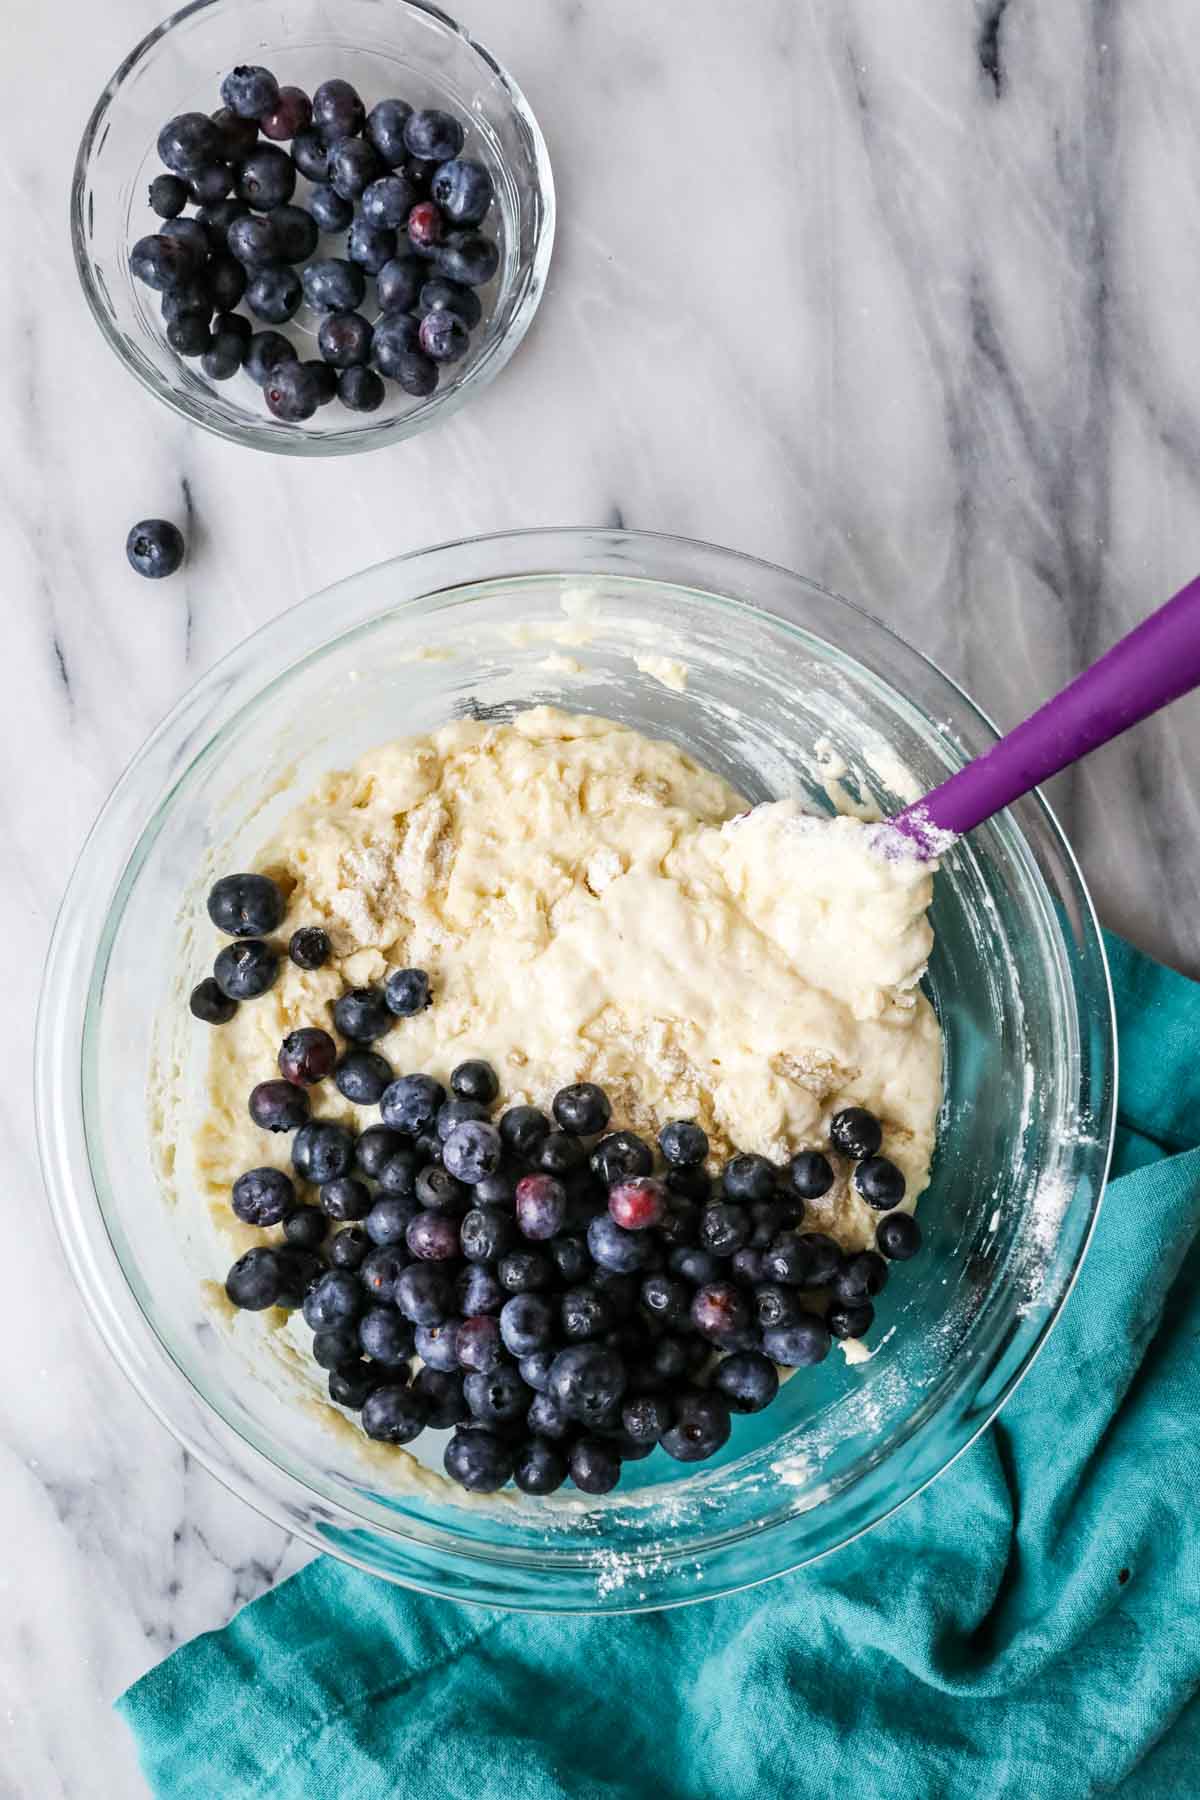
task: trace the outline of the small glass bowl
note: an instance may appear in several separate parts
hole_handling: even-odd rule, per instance
[[[400,734],[428,731],[456,716],[503,719],[538,702],[604,715],[680,745],[755,802],[793,791],[828,809],[827,771],[840,760],[885,814],[904,798],[905,777],[929,787],[996,740],[992,725],[932,664],[859,609],[789,572],[707,545],[618,531],[536,531],[450,545],[379,565],[307,601],[257,633],[204,677],[153,735],[115,789],[82,853],[64,902],[45,973],[37,1052],[39,1141],[52,1205],[76,1279],[104,1337],[139,1390],[182,1443],[241,1496],[317,1545],[380,1575],[436,1593],[498,1605],[567,1611],[650,1609],[719,1594],[810,1561],[872,1526],[946,1467],[996,1412],[1042,1344],[1076,1276],[1096,1215],[1111,1146],[1115,1059],[1111,996],[1100,933],[1076,864],[1046,804],[1032,795],[951,849],[934,883],[935,948],[926,984],[945,1034],[945,1100],[931,1185],[921,1200],[922,1254],[896,1267],[878,1305],[869,1361],[850,1367],[839,1352],[788,1382],[765,1413],[736,1420],[730,1443],[709,1465],[682,1466],[661,1452],[627,1467],[613,1495],[472,1501],[437,1481],[441,1434],[416,1442],[427,1468],[405,1487],[399,1453],[368,1446],[358,1427],[323,1404],[319,1370],[291,1399],[280,1396],[288,1342],[258,1314],[224,1318],[200,1283],[222,1280],[232,1252],[214,1239],[188,1168],[193,1126],[205,1107],[208,1033],[188,1017],[186,995],[214,954],[204,895],[214,875],[242,866],[325,772]]]
[[[194,0],[145,36],[111,78],[92,113],[77,155],[71,193],[71,232],[77,270],[89,306],[114,352],[149,390],[182,415],[230,441],[284,454],[332,455],[374,448],[408,438],[456,410],[504,368],[525,334],[544,289],[555,234],[555,196],[548,153],[539,127],[520,89],[503,68],[443,12],[418,0],[288,0]],[[254,384],[242,373],[223,383],[208,382],[197,359],[183,359],[167,343],[156,294],[133,279],[127,263],[132,244],[160,226],[147,203],[148,182],[161,171],[155,144],[162,123],[179,112],[217,110],[220,80],[236,63],[266,63],[281,81],[312,90],[332,75],[351,81],[369,105],[390,94],[449,111],[469,125],[467,150],[492,173],[497,196],[482,228],[497,239],[501,260],[496,277],[480,294],[485,310],[463,361],[442,367],[440,385],[429,399],[413,400],[390,382],[380,411],[364,416],[332,402],[303,424],[287,424],[270,417]],[[315,358],[318,315],[305,306],[283,329],[304,358]],[[344,232],[323,238],[316,255],[345,255]],[[301,204],[310,185],[300,176],[295,199]]]

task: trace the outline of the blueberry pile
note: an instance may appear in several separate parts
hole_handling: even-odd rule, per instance
[[[819,1364],[834,1340],[862,1337],[893,1262],[913,1257],[922,1243],[916,1219],[894,1210],[905,1194],[903,1173],[882,1154],[882,1125],[864,1108],[844,1108],[831,1119],[829,1153],[806,1148],[781,1168],[758,1154],[736,1153],[711,1177],[707,1134],[692,1120],[665,1123],[654,1145],[632,1131],[611,1129],[612,1105],[600,1087],[584,1081],[558,1091],[547,1114],[526,1103],[501,1108],[499,1081],[488,1063],[469,1059],[453,1070],[448,1090],[426,1073],[399,1074],[375,1046],[396,1023],[433,1003],[425,971],[394,970],[383,986],[347,990],[331,1008],[335,1036],[320,1026],[293,1030],[278,1048],[278,1076],[255,1085],[247,1105],[260,1128],[291,1134],[291,1175],[270,1166],[247,1170],[233,1183],[232,1210],[242,1222],[280,1236],[241,1255],[227,1274],[226,1293],[239,1309],[301,1308],[334,1402],[359,1413],[368,1438],[405,1445],[426,1428],[454,1430],[445,1450],[445,1471],[470,1492],[494,1492],[511,1480],[527,1494],[550,1494],[569,1478],[580,1491],[602,1495],[617,1486],[622,1463],[647,1457],[657,1445],[687,1464],[709,1458],[729,1440],[732,1414],[762,1411],[779,1391],[779,1368]],[[210,917],[232,940],[191,1000],[195,1014],[217,1024],[274,980],[280,957],[266,939],[284,920],[285,898],[269,877],[237,874],[218,881],[209,898]],[[807,1204],[833,1188],[836,1155],[851,1162],[854,1189],[881,1216],[874,1250],[849,1253],[823,1232],[802,1229]],[[328,1079],[353,1104],[378,1111],[359,1131],[312,1113],[312,1092]],[[303,967],[320,966],[330,952],[323,932],[310,926],[292,934],[289,954]]]
[[[311,97],[260,67],[238,66],[221,83],[222,106],[215,114],[181,113],[163,125],[156,147],[166,170],[149,185],[149,206],[162,222],[157,232],[137,240],[129,257],[133,276],[160,293],[167,340],[182,357],[198,357],[208,378],[223,382],[241,369],[262,388],[268,410],[284,422],[302,422],[335,396],[352,411],[373,412],[383,403],[387,379],[413,397],[427,397],[437,388],[440,367],[461,360],[483,312],[476,290],[491,281],[500,262],[496,242],[479,229],[495,197],[492,180],[482,162],[463,155],[464,129],[456,117],[435,109],[416,110],[399,98],[383,98],[369,112],[351,85],[335,78],[322,83]],[[319,360],[302,361],[290,339],[277,330],[305,305],[323,315],[318,333]],[[345,234],[344,244],[320,245],[331,234]],[[297,204],[297,178],[310,184]]]

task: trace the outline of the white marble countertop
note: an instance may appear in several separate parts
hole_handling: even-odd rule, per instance
[[[31,1134],[30,1035],[42,954],[72,859],[107,790],[140,740],[197,675],[253,628],[314,589],[396,551],[500,527],[615,522],[711,539],[782,561],[863,602],[948,668],[1000,722],[1012,723],[1200,567],[1200,38],[1185,0],[655,0],[475,0],[466,22],[517,74],[543,123],[560,183],[559,247],[541,314],[512,366],[466,414],[410,445],[353,460],[300,463],[227,447],[169,416],[120,369],[87,316],[70,260],[65,208],[75,140],[101,83],[163,9],[153,0],[9,8],[0,92],[6,218],[0,429],[5,638],[0,715],[7,1025],[0,1033],[0,1149],[8,1263],[0,1291],[0,1794],[26,1800],[144,1793],[124,1730],[108,1710],[115,1693],[185,1638],[217,1626],[306,1555],[190,1463],[109,1363],[70,1285],[43,1200]],[[1106,921],[1191,972],[1200,971],[1200,702],[1191,701],[1097,756],[1056,794]],[[190,566],[162,589],[138,581],[122,556],[128,524],[154,513],[192,519]]]

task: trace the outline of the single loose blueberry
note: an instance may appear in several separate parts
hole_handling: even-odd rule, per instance
[[[500,1334],[505,1347],[514,1357],[521,1358],[548,1345],[551,1339],[554,1321],[554,1314],[550,1303],[536,1292],[513,1295],[505,1304],[499,1316]]]
[[[438,365],[418,350],[401,353],[393,359],[393,366],[387,371],[397,383],[403,392],[414,398],[427,398],[436,390],[438,383]],[[391,323],[392,319],[384,319],[383,324]]]
[[[860,1107],[850,1107],[837,1112],[830,1121],[830,1138],[835,1148],[847,1156],[857,1160],[874,1156],[879,1150],[882,1140],[882,1127],[875,1115]]]
[[[424,1398],[410,1388],[397,1385],[377,1387],[366,1397],[361,1414],[364,1433],[371,1439],[395,1445],[407,1444],[418,1436],[427,1422],[427,1407]]]
[[[360,210],[362,219],[371,226],[388,229],[394,233],[405,226],[409,214],[418,197],[411,184],[403,174],[388,174],[369,182],[362,195]]]
[[[538,1496],[550,1494],[562,1486],[568,1472],[567,1460],[559,1449],[546,1438],[534,1437],[523,1445],[516,1454],[513,1470],[513,1482],[524,1493]]]
[[[294,204],[286,204],[277,207],[267,216],[275,231],[280,256],[288,263],[298,263],[307,260],[316,248],[319,236],[318,223],[311,211]]]
[[[427,260],[432,258],[443,238],[445,227],[441,212],[432,201],[420,201],[411,210],[408,216],[406,234],[412,250],[417,256]]]
[[[360,1270],[371,1250],[371,1243],[365,1232],[356,1225],[349,1225],[334,1234],[329,1244],[328,1252],[330,1263],[335,1267],[356,1271]]]
[[[468,1060],[458,1065],[452,1072],[450,1080],[451,1091],[457,1098],[485,1105],[493,1104],[499,1093],[499,1083],[494,1070],[488,1063],[480,1060]]]
[[[382,172],[382,165],[373,146],[363,138],[347,137],[333,144],[328,157],[328,184],[346,200],[358,200]]]
[[[592,1286],[584,1286],[568,1290],[562,1297],[560,1304],[561,1335],[569,1342],[580,1342],[601,1337],[615,1325],[615,1319],[611,1305],[603,1290]]]
[[[546,1346],[530,1352],[519,1359],[518,1367],[522,1378],[528,1387],[540,1394],[548,1390],[550,1368],[557,1352],[552,1346]]]
[[[306,970],[314,970],[324,966],[332,953],[330,941],[325,931],[318,927],[302,927],[292,934],[288,949],[290,959],[296,966]]]
[[[798,1153],[788,1162],[783,1171],[783,1180],[793,1193],[803,1200],[820,1198],[830,1190],[834,1181],[834,1170],[827,1157],[816,1151],[806,1150]]]
[[[256,939],[249,938],[240,940],[224,947],[215,958],[213,973],[218,986],[230,998],[241,1001],[254,998],[265,992],[274,984],[278,971],[278,957],[270,946]]]
[[[187,178],[197,168],[221,160],[222,142],[219,128],[206,114],[192,112],[177,115],[168,120],[158,135],[157,148],[159,159],[171,173]]]
[[[794,1323],[769,1329],[763,1333],[763,1347],[766,1353],[775,1363],[790,1367],[810,1366],[820,1362],[828,1355],[831,1341],[830,1332],[824,1321],[813,1314],[806,1314]]]
[[[423,969],[405,968],[391,972],[384,985],[385,1000],[390,1011],[397,1017],[409,1017],[420,1013],[432,1005],[429,976]]]
[[[181,217],[168,221],[162,227],[161,237],[183,245],[192,256],[196,272],[203,271],[209,252],[208,238],[202,224],[194,218]]]
[[[415,1351],[426,1365],[447,1372],[458,1370],[457,1347],[457,1331],[462,1321],[452,1318],[439,1323],[415,1327]]]
[[[450,1478],[469,1492],[490,1493],[502,1489],[513,1473],[514,1453],[510,1446],[500,1437],[486,1430],[457,1431],[447,1444],[444,1456],[444,1470]]]
[[[439,1109],[435,1123],[435,1135],[439,1145],[443,1145],[450,1135],[459,1124],[470,1121],[488,1121],[488,1109],[480,1103],[466,1099],[452,1098],[444,1103]]]
[[[261,1129],[276,1133],[295,1131],[305,1126],[309,1116],[309,1104],[306,1092],[285,1080],[271,1080],[257,1084],[249,1095],[248,1108],[251,1119]]]
[[[419,1205],[426,1209],[445,1213],[459,1220],[470,1208],[471,1202],[468,1187],[457,1179],[441,1164],[431,1163],[421,1170],[416,1179],[415,1196]]]
[[[388,261],[377,273],[377,294],[383,314],[407,314],[415,306],[427,274],[426,265],[414,256],[406,254],[397,256]],[[418,339],[414,333],[404,347],[411,350],[416,346]]]
[[[258,128],[270,141],[283,142],[291,140],[311,123],[312,105],[308,95],[298,87],[286,85],[279,88],[276,102],[265,115],[258,116]]]
[[[841,1248],[834,1239],[823,1233],[807,1232],[799,1235],[808,1262],[804,1277],[804,1285],[810,1288],[828,1287],[842,1266]]]
[[[312,100],[312,117],[314,126],[329,144],[354,136],[362,130],[365,120],[365,108],[356,90],[345,80],[335,78],[325,81],[315,90]]]
[[[228,252],[250,272],[273,267],[281,257],[281,246],[272,215],[247,213],[231,221],[228,232]]]
[[[318,1365],[328,1371],[349,1367],[359,1361],[357,1333],[353,1325],[348,1324],[315,1332],[312,1344],[312,1354]]]
[[[752,1301],[756,1322],[764,1330],[795,1323],[800,1317],[803,1309],[795,1289],[773,1281],[762,1281],[754,1287]]]
[[[304,294],[308,304],[318,311],[353,311],[361,304],[365,293],[365,277],[362,269],[348,260],[337,258],[325,258],[311,261],[302,272]]]
[[[379,1102],[382,1122],[393,1129],[415,1135],[433,1127],[439,1109],[445,1099],[445,1090],[435,1079],[423,1074],[412,1074],[398,1079],[389,1086]]]
[[[410,1196],[381,1194],[375,1198],[365,1218],[365,1228],[373,1243],[383,1247],[407,1246],[408,1227],[416,1217],[420,1216],[420,1209]]]
[[[591,1136],[603,1132],[611,1117],[611,1104],[602,1089],[594,1083],[582,1082],[562,1089],[555,1095],[552,1105],[553,1118],[562,1130],[578,1136]],[[428,323],[438,315],[430,314],[422,324],[422,333]],[[453,319],[454,315],[443,315]]]
[[[342,369],[366,363],[370,357],[373,332],[370,324],[361,314],[351,312],[327,314],[322,320],[318,332],[318,346],[324,359],[335,367]]]
[[[544,1290],[552,1285],[555,1271],[554,1265],[547,1256],[534,1251],[518,1249],[505,1254],[497,1264],[496,1273],[503,1288],[511,1294]]]
[[[322,387],[311,365],[297,362],[283,362],[272,371],[263,385],[263,395],[268,409],[274,417],[285,423],[301,423],[312,417],[322,402]]]
[[[206,908],[211,922],[225,935],[238,939],[252,939],[265,937],[277,929],[285,915],[286,901],[280,888],[270,877],[255,873],[238,873],[220,878],[212,887],[207,897]]]
[[[369,1364],[359,1361],[331,1371],[328,1382],[330,1398],[337,1404],[354,1411],[359,1411],[372,1391],[386,1380],[386,1373]]]
[[[221,80],[220,95],[223,103],[239,118],[257,120],[269,113],[278,105],[280,94],[279,86],[273,74],[262,66],[238,65]]]
[[[330,1221],[319,1208],[309,1205],[303,1205],[289,1213],[283,1224],[284,1234],[287,1243],[301,1249],[316,1250],[327,1236]]]
[[[515,1198],[516,1223],[523,1236],[536,1242],[552,1239],[562,1227],[567,1209],[567,1194],[562,1184],[552,1176],[541,1174],[530,1174],[517,1183]]]
[[[303,1086],[311,1085],[324,1079],[333,1069],[337,1056],[337,1047],[328,1033],[318,1028],[302,1027],[288,1034],[281,1045],[278,1057],[278,1064],[281,1075],[287,1080]]]
[[[197,272],[197,263],[192,247],[185,239],[161,233],[145,237],[137,241],[130,252],[129,265],[134,277],[155,291],[168,292],[178,289],[183,282],[193,279]]]
[[[295,190],[296,168],[291,157],[276,145],[268,143],[256,147],[237,168],[235,186],[236,196],[257,212],[268,213],[290,201]]]
[[[175,218],[182,212],[188,201],[188,186],[180,177],[170,174],[160,174],[149,183],[148,201],[151,208],[160,218],[167,220]]]
[[[628,1231],[642,1231],[660,1223],[666,1211],[667,1193],[664,1184],[652,1177],[640,1177],[612,1185],[608,1195],[608,1207],[610,1215],[619,1226]]]
[[[458,120],[446,112],[436,109],[421,109],[410,114],[403,126],[404,144],[410,156],[440,164],[458,156],[464,141],[464,131]]]
[[[890,1260],[906,1260],[917,1254],[921,1247],[922,1239],[921,1229],[915,1218],[906,1213],[894,1213],[880,1220],[876,1230],[876,1244],[879,1251]]]
[[[403,163],[408,153],[404,135],[406,125],[414,110],[408,103],[398,98],[390,97],[378,101],[368,113],[365,123],[365,135],[376,150],[382,162],[391,169]]]
[[[210,976],[201,981],[192,991],[189,1000],[189,1008],[194,1017],[208,1024],[223,1024],[232,1018],[237,1010],[237,1002],[222,993],[214,978]]]
[[[366,1050],[350,1050],[338,1061],[334,1071],[334,1080],[339,1092],[354,1104],[366,1106],[378,1104],[383,1093],[394,1078],[392,1067],[380,1054]]]
[[[475,159],[456,157],[439,165],[432,178],[429,193],[447,218],[457,226],[476,225],[482,221],[495,196],[492,180],[486,168]]]
[[[216,204],[228,195],[234,179],[233,169],[227,161],[204,165],[192,172],[187,182],[190,200],[201,206]]]
[[[506,1147],[523,1161],[531,1160],[550,1131],[550,1122],[544,1113],[530,1105],[519,1105],[508,1109],[501,1115],[499,1122],[500,1135]]]
[[[463,1385],[464,1395],[473,1417],[488,1426],[505,1425],[524,1417],[531,1402],[531,1395],[516,1369],[505,1363],[487,1371],[473,1371],[465,1377]]]
[[[727,1162],[722,1174],[722,1183],[726,1197],[732,1201],[746,1204],[770,1199],[775,1191],[776,1171],[774,1166],[767,1158],[752,1154],[737,1154]]]
[[[348,1174],[353,1166],[355,1154],[353,1134],[342,1125],[318,1120],[302,1126],[292,1144],[292,1163],[299,1175],[319,1186]]]
[[[392,1018],[382,990],[374,987],[363,987],[349,990],[337,999],[333,1009],[333,1021],[336,1029],[343,1037],[355,1043],[370,1043],[382,1036],[391,1028]]]
[[[341,370],[338,377],[338,396],[342,403],[351,410],[368,413],[378,410],[385,399],[385,387],[381,378],[373,369],[362,367],[352,367]]]
[[[499,1366],[503,1358],[503,1348],[498,1319],[490,1314],[465,1317],[456,1330],[456,1354],[459,1366],[466,1371],[487,1373]]]
[[[447,1170],[457,1179],[468,1185],[473,1185],[499,1168],[502,1154],[502,1142],[497,1128],[486,1121],[466,1119],[452,1128],[443,1145],[443,1159]]]
[[[291,157],[296,167],[303,176],[314,184],[325,184],[327,177],[329,146],[315,125],[302,128],[294,135],[291,146]]]
[[[303,1312],[306,1323],[315,1331],[334,1329],[355,1323],[367,1306],[366,1295],[357,1277],[347,1270],[331,1270],[323,1274],[305,1296]]]
[[[359,1138],[356,1147],[356,1161],[363,1173],[372,1177],[378,1177],[384,1166],[392,1156],[406,1148],[407,1140],[402,1134],[396,1133],[381,1125],[370,1126]]]
[[[783,1230],[762,1254],[762,1271],[767,1280],[789,1286],[811,1286],[812,1251],[806,1235]]]
[[[225,380],[231,378],[243,366],[247,341],[237,332],[214,332],[209,349],[201,356],[201,366],[206,376],[212,380]]]
[[[503,1287],[493,1269],[477,1263],[471,1263],[461,1273],[456,1281],[455,1298],[459,1311],[466,1317],[481,1315],[498,1315],[507,1297],[507,1290]]]
[[[602,1424],[616,1412],[625,1390],[626,1372],[622,1359],[612,1351],[592,1342],[571,1346],[560,1352],[551,1366],[548,1391],[568,1415],[587,1424]]]
[[[392,1369],[407,1362],[414,1350],[414,1329],[411,1323],[402,1318],[391,1305],[378,1305],[370,1308],[364,1313],[358,1324],[358,1343],[363,1353],[376,1362]]]
[[[649,1246],[641,1234],[624,1230],[606,1213],[598,1215],[591,1220],[587,1229],[588,1248],[594,1260],[600,1267],[619,1274],[633,1274],[645,1268],[649,1252]]]
[[[418,1370],[412,1384],[413,1391],[426,1403],[428,1427],[437,1430],[446,1429],[462,1423],[470,1416],[463,1394],[462,1379],[459,1374],[427,1365]]]
[[[378,1171],[378,1179],[381,1192],[391,1197],[413,1199],[419,1166],[415,1148],[411,1150],[402,1149],[395,1152],[384,1161]]]
[[[228,106],[223,106],[211,115],[212,121],[219,134],[219,153],[223,162],[235,164],[243,159],[256,147],[259,129],[256,120],[241,117]]]
[[[748,1243],[752,1229],[752,1222],[746,1207],[725,1201],[712,1204],[703,1210],[699,1223],[699,1240],[701,1247],[719,1258],[729,1257]]]
[[[472,1207],[462,1219],[460,1229],[462,1253],[472,1262],[495,1262],[512,1247],[515,1237],[513,1218],[506,1212],[494,1206]]]
[[[755,1413],[764,1409],[776,1396],[780,1386],[777,1369],[768,1357],[754,1350],[732,1352],[718,1363],[712,1378],[713,1389],[723,1398],[731,1411],[741,1414]]]
[[[883,1156],[873,1155],[859,1161],[853,1172],[853,1186],[862,1199],[875,1210],[886,1211],[898,1205],[905,1195],[906,1185],[904,1174],[893,1162]]]
[[[551,1132],[541,1141],[536,1152],[535,1159],[538,1169],[559,1179],[564,1179],[582,1168],[586,1160],[586,1149],[574,1134],[557,1130]]]
[[[668,1123],[659,1133],[658,1142],[665,1160],[674,1167],[683,1168],[702,1164],[709,1153],[709,1140],[703,1129],[692,1121],[681,1120]]]
[[[572,1422],[569,1416],[554,1398],[548,1390],[537,1390],[527,1412],[527,1423],[531,1431],[547,1439],[558,1440],[567,1438],[572,1433]]]
[[[325,1182],[320,1186],[320,1203],[327,1216],[337,1221],[356,1221],[365,1219],[372,1209],[374,1202],[370,1191],[365,1182],[353,1176],[339,1176]]]
[[[358,1270],[359,1279],[368,1296],[382,1303],[394,1304],[400,1278],[409,1264],[406,1252],[394,1246],[374,1246],[366,1255]]]
[[[424,1262],[442,1263],[456,1260],[460,1254],[460,1240],[458,1222],[447,1214],[427,1209],[419,1212],[409,1223],[406,1230],[406,1246],[412,1256]]]
[[[320,231],[327,233],[337,232],[349,228],[354,216],[353,203],[345,199],[327,184],[321,183],[313,187],[307,198],[308,207]]]
[[[676,1403],[675,1423],[662,1435],[660,1442],[669,1455],[682,1462],[692,1462],[709,1459],[729,1440],[731,1428],[729,1405],[720,1393],[690,1392],[680,1396]]]
[[[674,1407],[664,1395],[642,1394],[625,1401],[621,1415],[622,1427],[626,1434],[636,1442],[654,1444],[671,1425],[674,1418]]]
[[[571,1447],[568,1458],[568,1466],[572,1483],[582,1492],[597,1495],[608,1493],[617,1486],[620,1478],[621,1459],[618,1448],[606,1438],[582,1437]]]
[[[698,1288],[691,1302],[690,1316],[693,1327],[705,1338],[716,1343],[731,1339],[748,1328],[750,1321],[750,1311],[745,1295],[733,1283],[719,1280]]]
[[[473,230],[454,230],[447,234],[436,248],[434,260],[438,273],[450,280],[473,288],[485,286],[495,275],[499,262],[499,251],[492,240]]]
[[[478,324],[482,315],[482,306],[474,291],[438,277],[423,281],[416,309],[423,316],[434,311],[445,310],[456,315],[469,332]]]
[[[397,379],[402,357],[417,352],[419,328],[417,321],[406,314],[388,313],[375,323],[373,345],[373,359],[380,372]]]
[[[394,1303],[413,1324],[432,1324],[440,1322],[452,1311],[450,1283],[443,1269],[432,1263],[414,1263],[405,1268],[396,1283]]]
[[[888,1279],[888,1266],[883,1257],[872,1251],[864,1251],[845,1258],[830,1284],[836,1299],[848,1303],[857,1303],[875,1295],[882,1290]]]
[[[260,387],[264,387],[283,365],[297,361],[297,353],[291,342],[276,331],[264,331],[253,335],[248,346],[244,365],[245,371]]]
[[[268,1228],[281,1222],[296,1205],[295,1187],[285,1172],[274,1167],[264,1166],[244,1172],[233,1182],[231,1203],[234,1215],[245,1223],[260,1228]]]
[[[653,1168],[653,1151],[644,1140],[632,1132],[622,1131],[604,1136],[591,1152],[590,1167],[597,1178],[607,1186],[620,1182],[649,1175]]]
[[[276,1304],[280,1295],[281,1281],[277,1255],[271,1248],[259,1247],[245,1253],[233,1264],[226,1277],[225,1292],[234,1306],[244,1310],[263,1310]]]
[[[834,1301],[826,1312],[825,1321],[833,1337],[841,1340],[858,1339],[863,1338],[874,1322],[875,1312],[870,1302],[865,1300],[856,1302]]]
[[[210,256],[207,274],[213,305],[222,313],[231,312],[240,302],[247,284],[247,271],[229,252],[217,252]]]
[[[166,330],[167,343],[179,354],[188,357],[201,356],[212,348],[212,337],[207,320],[202,315],[185,314],[169,323]]]

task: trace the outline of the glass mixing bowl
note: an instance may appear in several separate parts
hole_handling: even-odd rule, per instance
[[[443,1595],[555,1611],[648,1608],[714,1595],[806,1563],[873,1525],[943,1469],[993,1415],[1037,1353],[1079,1269],[1105,1180],[1113,1118],[1114,1034],[1107,970],[1092,906],[1069,848],[1041,798],[1030,797],[950,851],[936,880],[928,989],[946,1034],[946,1097],[932,1182],[920,1205],[926,1249],[892,1273],[866,1363],[850,1367],[838,1353],[787,1383],[773,1408],[736,1423],[728,1448],[701,1468],[674,1465],[662,1452],[630,1467],[614,1495],[470,1501],[429,1474],[403,1484],[396,1452],[381,1451],[316,1397],[281,1398],[285,1364],[259,1314],[224,1323],[201,1289],[231,1258],[201,1234],[187,1180],[188,1115],[202,1105],[207,1035],[188,1018],[184,996],[213,953],[203,898],[214,871],[240,867],[316,778],[381,742],[464,714],[501,719],[535,701],[600,713],[677,742],[756,801],[797,789],[826,808],[822,761],[843,757],[862,791],[887,812],[902,800],[900,766],[930,785],[995,740],[989,721],[927,660],[857,608],[789,572],[703,544],[615,531],[537,531],[454,544],[382,564],[308,600],[249,639],[202,680],[155,733],[117,786],[83,851],[64,903],[47,965],[37,1052],[38,1121],[47,1185],[74,1274],[107,1342],[144,1397],[185,1446],[235,1491],[316,1545],[376,1573]],[[179,1104],[172,1118],[147,1104],[149,1071]]]
[[[411,436],[460,407],[507,364],[529,326],[545,285],[554,238],[555,198],[548,153],[534,114],[511,76],[442,11],[419,0],[241,0],[195,0],[154,28],[131,52],[106,86],[85,129],[76,160],[71,197],[71,238],[83,293],[105,337],[127,368],[156,396],[185,417],[234,442],[293,455],[329,455],[376,448]],[[449,111],[469,125],[467,153],[486,163],[497,192],[483,229],[497,240],[501,258],[497,275],[480,293],[484,315],[463,361],[444,366],[437,390],[427,400],[412,400],[390,382],[380,411],[364,416],[333,402],[303,424],[286,424],[270,416],[255,385],[243,374],[221,383],[207,381],[197,359],[183,359],[167,343],[157,295],[132,278],[127,258],[135,240],[159,227],[147,203],[147,184],[161,170],[155,144],[162,123],[179,112],[216,110],[222,76],[237,63],[267,64],[281,81],[311,91],[331,75],[352,82],[367,103],[392,95]],[[305,305],[283,330],[304,358],[316,358],[319,316]],[[323,237],[316,255],[343,256],[345,233]],[[372,280],[362,311],[378,316]],[[301,205],[311,185],[301,176],[294,199]]]

